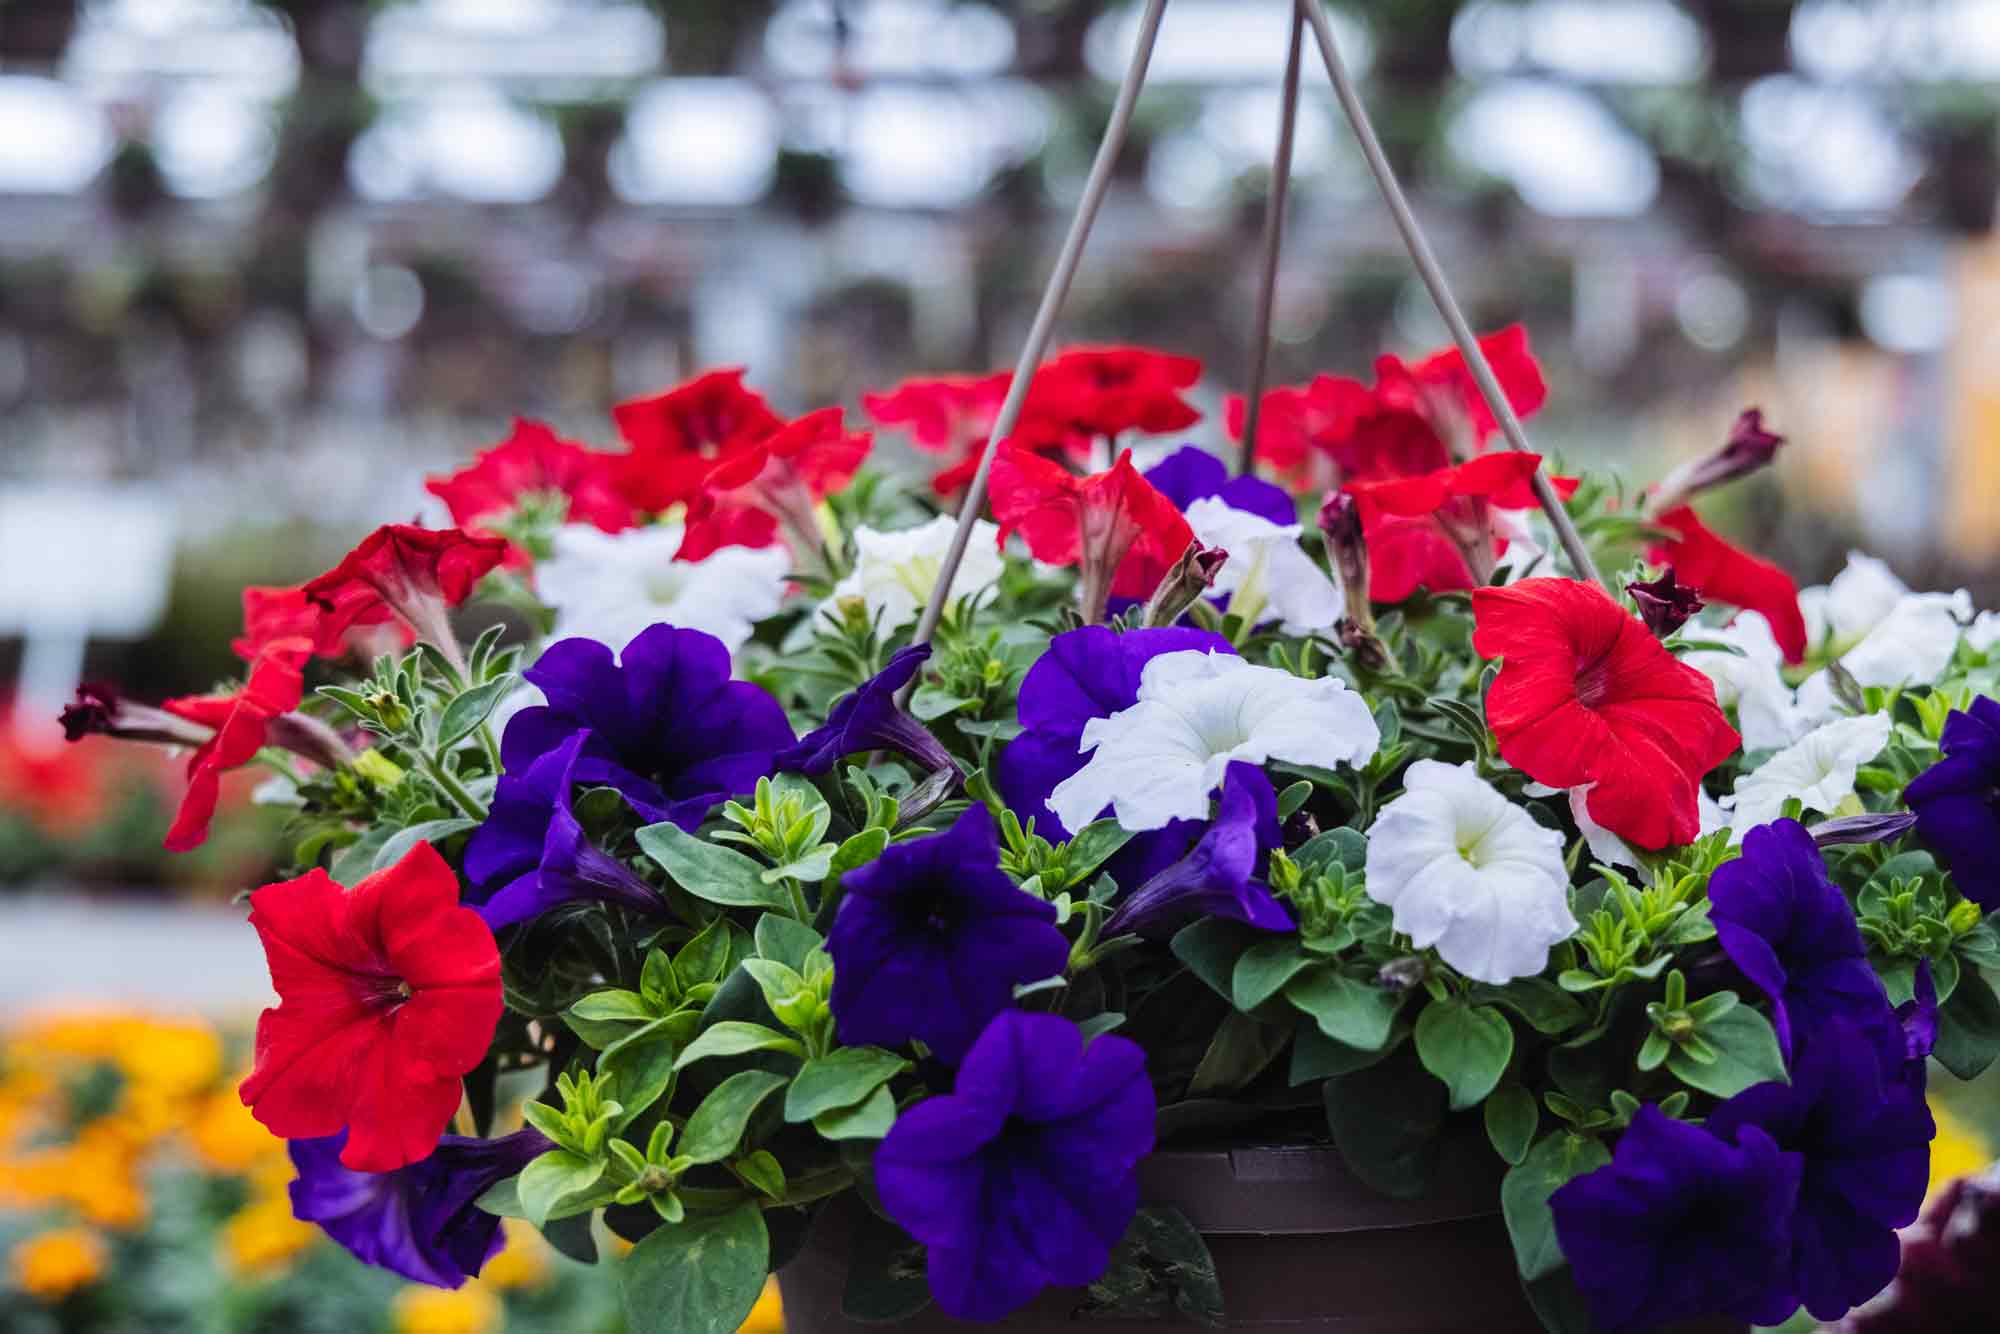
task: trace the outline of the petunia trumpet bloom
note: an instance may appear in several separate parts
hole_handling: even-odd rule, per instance
[[[958,455],[986,437],[1006,395],[1012,375],[1003,371],[985,375],[952,375],[905,380],[888,392],[869,392],[861,395],[862,408],[878,425],[904,428],[917,446],[930,451]]]
[[[1648,555],[1652,563],[1666,565],[1681,582],[1697,591],[1704,600],[1723,603],[1763,615],[1788,663],[1801,662],[1807,647],[1807,633],[1796,584],[1782,568],[1736,548],[1706,528],[1691,509],[1684,506],[1657,515],[1652,521],[1678,535],[1674,539],[1656,544]]]
[[[1678,509],[1703,492],[1769,466],[1786,438],[1765,428],[1761,410],[1753,407],[1742,412],[1734,423],[1725,445],[1714,453],[1677,468],[1649,491],[1645,506],[1650,513],[1659,514]]]
[[[1533,508],[1537,503],[1529,481],[1542,463],[1539,454],[1500,452],[1480,456],[1462,464],[1413,476],[1351,482],[1346,489],[1356,498],[1370,562],[1370,595],[1379,602],[1401,602],[1423,586],[1435,592],[1472,589],[1490,581],[1503,546],[1494,527],[1494,510]]]
[[[1265,930],[1290,931],[1296,922],[1258,877],[1263,856],[1280,844],[1276,795],[1268,778],[1253,765],[1237,763],[1228,768],[1214,821],[1185,857],[1159,872],[1121,900],[1102,930],[1106,937],[1131,932],[1161,939],[1197,917],[1237,921]]]
[[[1828,1017],[1870,1022],[1888,1015],[1887,994],[1868,960],[1853,908],[1831,879],[1813,837],[1796,821],[1780,820],[1749,831],[1743,842],[1743,855],[1716,868],[1709,886],[1710,915],[1721,946],[1742,973],[1771,999],[1773,1024],[1786,1058],[1809,1037],[1809,1030]]]
[[[372,642],[406,648],[414,641],[414,632],[385,604],[355,617],[343,629],[334,624],[325,609],[308,597],[303,587],[246,586],[242,592],[243,634],[231,642],[234,651],[247,661],[254,661],[265,648],[280,639],[305,638],[311,643],[314,656],[337,658],[352,650],[367,658]]]
[[[318,1224],[334,1240],[364,1262],[392,1271],[411,1281],[444,1288],[458,1288],[506,1246],[500,1217],[480,1209],[476,1202],[489,1188],[515,1175],[553,1145],[538,1131],[531,1127],[491,1140],[445,1135],[427,1157],[390,1172],[363,1172],[341,1165],[347,1135],[292,1140],[287,1148],[297,1174],[288,1187],[295,1217]]]
[[[728,452],[769,435],[785,424],[761,395],[743,385],[744,367],[731,367],[707,372],[664,393],[615,405],[612,418],[632,450],[623,460],[615,482],[622,496],[639,510],[657,512],[694,498],[711,464]]]
[[[1286,634],[1306,634],[1331,627],[1346,609],[1340,589],[1300,545],[1303,526],[1294,521],[1279,525],[1255,513],[1235,508],[1219,497],[1205,497],[1187,507],[1188,522],[1199,542],[1228,554],[1211,584],[1214,595],[1229,597],[1228,609],[1250,628],[1276,619]]]
[[[756,623],[776,614],[783,604],[792,562],[783,548],[723,545],[696,560],[684,557],[685,529],[678,523],[665,522],[612,534],[586,525],[565,525],[553,533],[552,554],[535,569],[536,593],[556,614],[552,638],[588,637],[620,651],[649,626],[663,622],[713,635],[734,652],[750,639]]]
[[[996,828],[985,806],[974,803],[946,832],[890,845],[877,859],[844,875],[843,896],[826,944],[835,966],[831,1005],[843,1044],[899,1046],[914,1038],[923,1042],[944,1061],[961,1060],[989,1021],[1011,1003],[1015,986],[1059,975],[1068,962],[1070,943],[1055,926],[1055,906],[1018,888],[1000,868]]]
[[[1382,808],[1367,842],[1366,875],[1369,896],[1392,908],[1395,927],[1420,948],[1436,947],[1445,962],[1473,979],[1498,985],[1543,971],[1552,946],[1574,934],[1578,926],[1570,910],[1562,833],[1543,826],[1477,775],[1475,767],[1419,759],[1404,774],[1404,792]]]
[[[1835,660],[1861,686],[1900,687],[1935,683],[1948,667],[1960,641],[1963,624],[1973,613],[1966,591],[1914,593],[1880,560],[1860,552],[1850,552],[1846,566],[1827,586],[1808,588],[1798,595],[1809,643],[1821,654]],[[1820,722],[1838,713],[1828,674],[1822,670],[1801,685],[1798,702],[1809,718]]]
[[[934,735],[897,703],[897,696],[914,678],[933,651],[928,643],[900,649],[883,670],[834,704],[825,724],[776,757],[777,767],[816,776],[826,772],[847,755],[874,750],[893,750],[912,760],[929,772],[956,771],[955,761]]]
[[[885,532],[862,525],[851,536],[851,571],[835,585],[820,614],[833,619],[841,598],[861,598],[870,621],[886,635],[915,622],[934,587],[957,524],[950,515],[941,515],[913,528]],[[946,596],[948,608],[970,597],[976,607],[992,602],[1005,569],[997,526],[983,519],[976,520]]]
[[[446,612],[468,599],[480,579],[505,560],[509,546],[503,538],[476,536],[459,529],[434,530],[410,525],[384,525],[368,536],[333,569],[303,584],[303,592],[327,613],[327,633],[340,633],[379,617],[384,606],[408,624],[418,636],[452,657],[459,652]]]
[[[1137,1163],[1153,1148],[1156,1103],[1141,1047],[1113,1034],[1086,1041],[1074,1023],[1059,1016],[1010,1010],[993,1019],[967,1054],[951,1094],[931,1097],[904,1111],[874,1156],[875,1183],[886,1212],[926,1249],[929,1286],[942,1312],[961,1320],[998,1320],[1025,1304],[1047,1285],[1078,1287],[1100,1278],[1138,1206]]]
[[[1941,856],[1964,895],[1988,911],[2000,909],[2000,701],[1983,696],[1975,698],[1966,711],[1953,711],[1947,717],[1941,741],[1943,757],[1909,784],[1904,799],[1917,818],[1919,835]]]
[[[619,903],[643,915],[661,915],[667,906],[661,896],[636,872],[595,845],[574,814],[571,797],[580,756],[593,734],[582,728],[522,771],[503,774],[497,786],[489,815],[468,841],[464,860],[466,876],[481,888],[475,908],[493,931],[525,921],[563,903],[591,900]]]
[[[1675,660],[1640,622],[1593,585],[1573,580],[1540,578],[1474,592],[1474,648],[1482,657],[1504,660],[1486,700],[1487,718],[1503,758],[1539,782],[1564,789],[1591,784],[1587,808],[1600,825],[1640,848],[1655,849],[1692,842],[1701,828],[1697,795],[1702,777],[1737,750],[1738,738],[1716,703],[1714,687],[1703,674]]]
[[[1136,471],[1126,450],[1109,471],[1079,478],[1060,465],[1009,444],[997,454],[992,473],[992,502],[1000,543],[1019,531],[1035,558],[1053,565],[1079,566],[1079,599],[1086,624],[1102,620],[1109,597],[1147,598],[1195,536],[1180,511]]]
[[[280,1005],[264,1011],[257,1025],[254,1066],[240,1087],[241,1100],[271,1132],[291,1140],[349,1133],[339,1160],[355,1170],[389,1172],[428,1157],[460,1103],[462,1077],[483,1060],[503,1007],[498,953],[491,931],[472,909],[460,905],[457,875],[429,843],[419,842],[399,861],[345,889],[319,868],[295,880],[264,886],[251,894],[251,922],[263,944]]]
[[[841,409],[836,407],[810,413],[756,440],[736,443],[707,468],[688,500],[688,531],[681,558],[695,561],[730,543],[752,546],[768,545],[780,532],[800,560],[825,546],[815,506],[827,495],[847,485],[873,446],[871,433],[847,431]],[[771,536],[760,541],[751,535],[760,519]]]
[[[563,522],[588,525],[609,534],[631,527],[637,519],[633,505],[616,490],[614,476],[623,456],[593,450],[560,437],[545,423],[515,418],[508,439],[479,452],[470,465],[450,475],[428,478],[425,488],[447,505],[455,525],[491,529],[495,521],[530,502],[560,500]]]
[[[1198,501],[1214,498],[1234,510],[1255,515],[1275,525],[1284,526],[1298,522],[1297,504],[1281,487],[1249,475],[1231,477],[1223,460],[1199,446],[1185,445],[1143,472],[1145,479],[1185,513]]]
[[[204,843],[219,798],[221,773],[248,764],[271,738],[273,728],[302,701],[304,664],[311,655],[311,641],[296,638],[276,640],[266,646],[251,665],[245,684],[233,694],[174,698],[163,702],[162,711],[188,723],[212,729],[212,734],[198,745],[188,763],[188,788],[163,844],[170,851],[185,851]],[[322,754],[322,761],[337,758],[332,754]]]
[[[1124,829],[1141,832],[1163,828],[1174,820],[1206,818],[1210,799],[1231,763],[1279,760],[1328,768],[1364,763],[1379,746],[1380,733],[1365,701],[1337,678],[1303,679],[1283,670],[1252,665],[1241,658],[1211,651],[1169,653],[1146,662],[1133,706],[1085,723],[1080,747],[1093,753],[1083,767],[1054,787],[1048,806],[1069,829],[1080,829],[1108,804]]]
[[[1894,725],[1887,712],[1835,719],[1816,728],[1797,741],[1774,754],[1755,770],[1737,778],[1732,797],[1724,799],[1739,839],[1744,830],[1776,820],[1789,799],[1799,799],[1806,810],[1833,815],[1847,797],[1854,795],[1858,769],[1876,757],[1887,744]]]
[[[1797,1305],[1787,1264],[1803,1166],[1800,1155],[1783,1151],[1760,1126],[1742,1125],[1732,1140],[1668,1116],[1650,1104],[1640,1109],[1616,1146],[1613,1161],[1556,1189],[1550,1201],[1561,1249],[1601,1328],[1619,1334],[1722,1313],[1745,1324],[1776,1325],[1788,1319]]]

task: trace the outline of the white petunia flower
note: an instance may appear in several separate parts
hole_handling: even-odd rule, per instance
[[[1811,643],[1824,646],[1861,685],[1892,687],[1935,683],[1948,665],[1961,635],[1961,624],[1973,616],[1969,593],[1912,593],[1879,559],[1851,551],[1846,567],[1827,586],[1805,589],[1799,596]],[[1810,698],[1816,702],[1822,690],[1815,686]]]
[[[1085,725],[1080,750],[1092,753],[1083,768],[1057,786],[1047,802],[1051,811],[1071,830],[1083,829],[1109,804],[1121,826],[1133,831],[1157,830],[1177,818],[1207,818],[1210,798],[1233,760],[1260,765],[1272,759],[1326,768],[1365,762],[1379,747],[1380,733],[1365,701],[1336,678],[1307,680],[1221,652],[1182,651],[1157,656],[1145,665],[1134,706]]]
[[[721,547],[700,561],[675,561],[684,535],[681,524],[667,523],[607,534],[589,525],[565,525],[554,534],[554,556],[535,567],[537,596],[557,613],[552,638],[585,637],[620,651],[640,632],[659,622],[714,634],[733,652],[750,638],[756,622],[775,614],[781,608],[791,561],[784,548]]]
[[[904,530],[886,532],[863,526],[853,534],[854,568],[837,583],[820,614],[834,617],[834,604],[843,597],[862,597],[870,617],[880,616],[880,629],[885,635],[917,619],[935,584],[958,520],[943,514],[923,524]],[[975,521],[963,558],[953,579],[947,606],[971,596],[983,605],[993,597],[1006,565],[997,545],[998,528],[988,520]]]
[[[1792,745],[1773,755],[1758,769],[1737,779],[1733,796],[1723,802],[1731,811],[1732,841],[1738,841],[1746,830],[1778,818],[1787,799],[1797,796],[1808,810],[1831,815],[1854,790],[1857,769],[1877,756],[1888,742],[1893,723],[1887,713],[1837,719],[1819,726]]]
[[[1566,797],[1574,820],[1595,862],[1638,869],[1642,866],[1638,854],[1619,836],[1596,822],[1588,812],[1587,797],[1594,784],[1583,784],[1565,791],[1532,781],[1525,789],[1528,796],[1543,797],[1561,794]],[[1697,787],[1699,834],[1704,836],[1730,826],[1729,814],[1704,789]]]
[[[1455,766],[1419,759],[1404,775],[1405,791],[1383,808],[1368,834],[1365,886],[1370,897],[1393,908],[1394,927],[1420,948],[1435,946],[1446,963],[1473,979],[1498,985],[1543,971],[1552,946],[1574,934],[1578,925],[1570,910],[1562,833],[1543,826],[1478,776],[1472,763]]]
[[[1688,638],[1727,644],[1742,650],[1741,656],[1721,651],[1702,650],[1685,654],[1682,661],[1707,675],[1715,686],[1719,705],[1735,708],[1745,748],[1752,751],[1779,748],[1796,740],[1811,725],[1800,713],[1791,690],[1781,676],[1782,652],[1764,615],[1755,611],[1740,612],[1727,627],[1690,626],[1683,632]]]
[[[1978,614],[1964,633],[1965,640],[1974,650],[1983,654],[1989,653],[1996,643],[2000,643],[2000,613],[1984,611]]]
[[[1205,546],[1218,547],[1229,553],[1210,590],[1213,595],[1229,594],[1231,611],[1253,624],[1280,618],[1286,634],[1305,634],[1332,626],[1345,611],[1341,589],[1300,545],[1301,524],[1278,525],[1260,515],[1233,508],[1217,496],[1194,500],[1185,512],[1195,538]]]

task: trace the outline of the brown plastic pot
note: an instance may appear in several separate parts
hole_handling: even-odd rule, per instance
[[[1482,1141],[1446,1141],[1432,1194],[1417,1200],[1392,1200],[1355,1179],[1332,1149],[1279,1147],[1156,1153],[1139,1168],[1144,1201],[1175,1207],[1203,1233],[1218,1268],[1230,1330],[1282,1331],[1286,1334],[1540,1334],[1542,1327],[1522,1293],[1506,1229],[1498,1213],[1499,1163]],[[843,1199],[822,1212],[799,1255],[779,1273],[788,1334],[957,1334],[980,1327],[947,1318],[933,1307],[893,1327],[848,1320],[840,1312],[857,1202]],[[1078,1291],[1051,1290],[994,1328],[1012,1334],[1075,1334],[1096,1324],[1125,1329],[1191,1330],[1186,1322],[1077,1322]],[[1685,1326],[1685,1334],[1741,1334],[1742,1325]]]

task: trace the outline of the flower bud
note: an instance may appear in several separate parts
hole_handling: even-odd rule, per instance
[[[1148,627],[1172,626],[1191,605],[1208,591],[1228,557],[1228,552],[1218,547],[1206,547],[1198,540],[1190,542],[1173,566],[1162,579],[1145,608],[1142,624]]]
[[[1387,646],[1374,634],[1372,626],[1365,628],[1348,617],[1343,617],[1334,626],[1334,636],[1343,648],[1352,655],[1356,664],[1371,672],[1381,672],[1390,666],[1390,655]]]
[[[1695,589],[1678,584],[1675,572],[1670,569],[1653,581],[1635,581],[1627,584],[1625,590],[1636,606],[1641,619],[1655,636],[1663,639],[1674,633],[1705,605]]]
[[[1812,827],[1810,831],[1817,845],[1822,848],[1839,844],[1864,844],[1893,841],[1901,837],[1916,825],[1917,817],[1908,811],[1847,816],[1824,821]]]
[[[1765,429],[1760,409],[1750,408],[1739,416],[1725,445],[1715,453],[1677,468],[1651,490],[1646,502],[1647,513],[1661,514],[1682,506],[1699,493],[1769,466],[1785,437]]]
[[[126,700],[110,685],[86,682],[77,688],[75,701],[63,708],[59,718],[67,740],[74,742],[90,735],[106,735],[121,739],[144,741],[170,745],[198,745],[210,738],[213,730],[160,709]]]
[[[1400,994],[1421,985],[1429,975],[1429,964],[1422,955],[1408,955],[1389,961],[1381,966],[1376,979],[1377,985],[1387,991]]]

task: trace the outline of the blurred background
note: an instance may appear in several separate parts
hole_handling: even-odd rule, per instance
[[[251,1013],[265,985],[253,942],[225,901],[270,863],[274,827],[240,789],[200,855],[170,861],[157,847],[179,780],[139,747],[61,746],[45,719],[78,674],[116,679],[144,698],[201,690],[230,673],[240,587],[316,574],[377,522],[428,511],[420,480],[500,438],[517,412],[606,445],[609,405],[718,364],[742,364],[782,411],[844,402],[919,370],[997,368],[1013,361],[1135,36],[1136,5],[1064,0],[0,0],[0,1006],[91,999]],[[1833,573],[1851,544],[1883,554],[1914,587],[1969,587],[1983,607],[2000,601],[2000,0],[1351,0],[1337,24],[1388,146],[1477,325],[1527,324],[1553,392],[1531,431],[1543,451],[1647,481],[1720,440],[1740,407],[1758,404],[1794,445],[1719,521],[1812,584]],[[1204,359],[1202,441],[1221,443],[1221,396],[1242,388],[1289,10],[1287,0],[1172,0],[1133,137],[1057,341],[1140,341]],[[1274,382],[1366,372],[1380,351],[1420,352],[1446,341],[1310,60],[1275,323]]]

